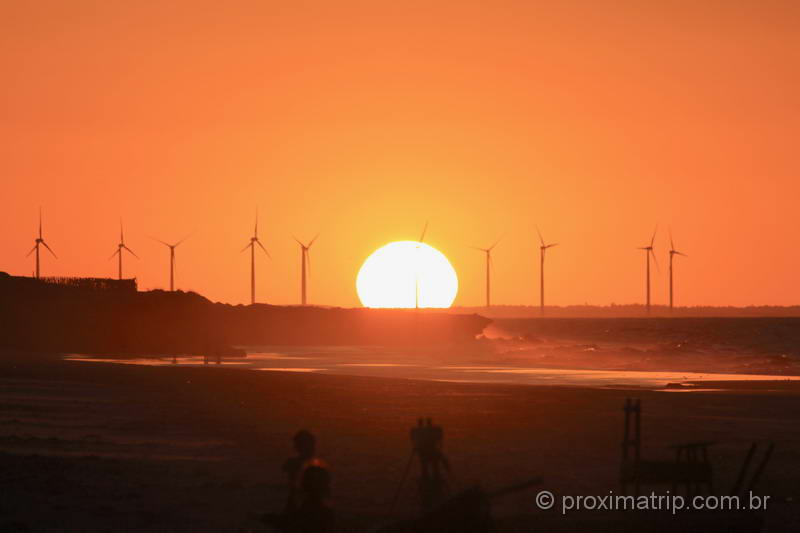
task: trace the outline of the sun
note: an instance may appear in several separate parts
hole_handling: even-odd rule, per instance
[[[413,308],[417,307],[447,308],[452,305],[458,290],[458,281],[457,274],[445,255],[429,245],[414,241],[396,241],[379,248],[366,259],[359,272],[356,281],[357,292],[364,307],[379,308]]]

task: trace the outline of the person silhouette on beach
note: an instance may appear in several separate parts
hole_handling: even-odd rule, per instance
[[[293,438],[293,447],[297,454],[289,458],[283,463],[282,470],[287,478],[289,489],[289,493],[287,503],[285,508],[285,512],[290,512],[295,510],[299,507],[298,497],[300,489],[301,477],[305,468],[312,466],[317,466],[326,467],[325,463],[320,458],[316,457],[316,438],[312,433],[304,429],[297,432]]]
[[[269,513],[261,516],[261,521],[279,531],[287,533],[327,533],[333,529],[333,512],[327,501],[330,491],[330,475],[327,464],[320,458],[316,456],[316,437],[307,430],[299,430],[293,438],[293,447],[298,454],[287,459],[282,466],[282,471],[287,477],[289,494],[282,514]]]
[[[283,533],[332,533],[334,529],[334,513],[327,501],[330,494],[330,486],[331,478],[329,470],[321,464],[312,464],[305,467],[299,475],[299,482],[295,497],[296,508],[279,515],[269,514],[263,516],[262,521],[266,524]]]
[[[312,464],[303,470],[300,483],[299,496],[299,508],[293,513],[287,514],[287,531],[294,533],[328,533],[333,531],[334,519],[334,512],[327,502],[330,492],[331,477],[328,468],[319,464]]]
[[[420,460],[421,474],[419,488],[424,511],[430,510],[444,499],[446,482],[443,476],[443,471],[449,474],[450,470],[449,463],[442,450],[443,444],[443,430],[441,426],[434,425],[429,417],[424,421],[420,418],[416,427],[412,428],[411,433],[412,444]]]

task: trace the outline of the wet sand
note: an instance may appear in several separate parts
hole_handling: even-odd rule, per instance
[[[0,531],[243,531],[253,525],[245,519],[249,511],[280,510],[285,497],[279,466],[290,453],[289,437],[301,426],[318,434],[320,453],[333,465],[334,503],[343,531],[368,531],[391,520],[387,510],[410,453],[408,430],[418,416],[430,416],[445,428],[445,450],[454,468],[453,489],[479,483],[492,490],[536,476],[544,476],[542,487],[559,494],[604,494],[619,489],[618,479],[623,400],[631,395],[643,399],[643,453],[650,458],[670,458],[668,445],[691,440],[710,440],[717,487],[727,493],[751,441],[776,441],[776,451],[755,492],[772,496],[766,531],[791,531],[800,526],[797,486],[800,479],[800,390],[796,382],[718,383],[715,391],[677,394],[649,390],[447,382],[295,372],[251,372],[229,367],[142,366],[64,361],[60,356],[3,354],[0,360],[0,465],[3,486]],[[506,497],[494,506],[500,531],[585,530],[585,523],[534,508],[535,490]],[[395,517],[411,516],[416,508],[413,480],[408,481]]]
[[[566,351],[562,345],[549,349],[557,351],[558,358],[545,361],[524,351],[509,354],[486,351],[487,346],[476,343],[483,351],[460,345],[437,349],[420,347],[388,348],[345,346],[273,346],[248,350],[247,356],[222,360],[224,366],[261,371],[347,375],[471,383],[574,386],[582,387],[633,388],[663,389],[667,384],[688,385],[680,390],[707,389],[703,384],[707,381],[721,382],[760,381],[779,383],[794,380],[800,383],[800,375],[747,373],[748,368],[735,365],[725,366],[698,355],[694,359],[707,362],[704,372],[690,371],[678,364],[654,364],[651,357],[644,360],[637,356],[610,356],[605,350],[588,352],[574,346]],[[217,361],[200,356],[152,357],[125,358],[74,354],[65,356],[69,360],[98,363],[117,363],[154,366],[215,366]],[[489,344],[488,349],[497,349],[496,344]],[[698,367],[698,361],[693,361],[694,368]]]

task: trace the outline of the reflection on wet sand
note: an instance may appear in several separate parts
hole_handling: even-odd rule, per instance
[[[255,370],[263,371],[286,372],[315,372],[321,369],[311,368],[292,368],[287,367],[283,368],[259,368]]]
[[[297,372],[398,378],[471,383],[502,383],[528,385],[574,386],[598,388],[645,388],[676,392],[722,390],[727,387],[717,385],[712,388],[703,385],[708,382],[726,382],[787,381],[787,377],[778,375],[645,371],[635,370],[606,370],[521,367],[516,360],[515,365],[489,364],[443,365],[443,360],[395,351],[332,348],[329,352],[319,347],[308,348],[306,352],[296,346],[283,350],[277,349],[249,353],[246,358],[224,359],[221,366],[244,368],[262,371]],[[205,364],[202,357],[123,358],[70,355],[67,360],[163,366],[218,366]],[[297,365],[297,361],[303,361],[302,367]]]

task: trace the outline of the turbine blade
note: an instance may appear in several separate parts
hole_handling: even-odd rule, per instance
[[[553,244],[546,245],[545,249],[546,248],[549,248],[554,247],[559,245],[559,243],[551,243]]]
[[[54,258],[58,259],[57,255],[54,253],[52,249],[48,246],[46,242],[42,241],[42,243],[46,248],[53,256]]]
[[[120,243],[123,244],[124,244],[124,239],[123,230],[122,219],[120,219]]]
[[[254,231],[254,237],[258,238],[258,208],[256,208],[255,220]]]
[[[139,259],[139,258],[127,245],[123,245],[123,248],[126,250],[136,258]]]
[[[38,230],[39,234],[39,238],[42,239],[42,209],[40,205],[39,212],[39,226]]]
[[[653,234],[651,238],[650,245],[652,247],[654,243],[654,240],[656,236],[658,228],[658,223],[655,227]]]
[[[297,237],[293,235],[294,240],[302,247],[305,248],[305,246]]]
[[[241,253],[245,251],[253,245],[252,241],[244,247],[240,252]]]
[[[420,243],[424,242],[424,238],[426,234],[428,227],[428,221],[426,221],[420,238],[419,241]]]
[[[541,246],[545,246],[545,242],[538,226],[537,224],[536,229],[540,240]]]
[[[256,240],[255,242],[257,243],[267,256],[268,258],[273,259],[267,250],[260,241]]]
[[[116,255],[120,253],[120,249],[119,248],[107,259],[109,260],[113,259]]]
[[[675,250],[673,236],[671,230],[671,228],[669,232],[670,242],[670,246],[671,250]]]
[[[651,247],[651,249],[649,249],[649,253],[651,254],[655,264],[657,271],[660,272],[660,267],[656,256],[654,252]]]
[[[36,244],[26,255],[25,257],[28,257],[36,250],[37,246]]]
[[[164,241],[151,236],[148,237],[151,238],[151,239],[164,245],[168,247],[170,247],[172,246],[168,243]]]
[[[314,238],[310,241],[306,248],[310,248],[314,243],[316,241],[320,234],[318,233],[317,233]]]
[[[497,239],[494,244],[487,249],[490,251],[499,244],[504,237],[506,235],[503,235]]]
[[[176,243],[172,246],[174,247],[176,247],[178,246],[192,236],[194,232],[193,232],[189,234],[188,234]]]

